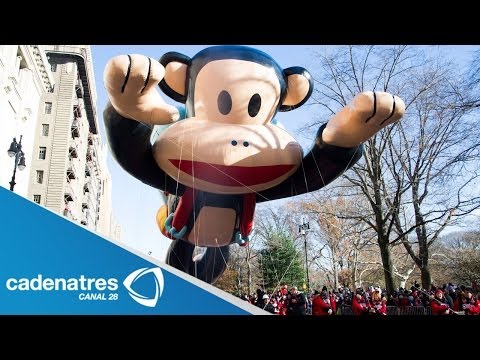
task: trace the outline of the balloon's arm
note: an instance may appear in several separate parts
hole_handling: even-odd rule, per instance
[[[302,163],[293,175],[280,184],[274,187],[258,193],[255,201],[259,202],[278,199],[302,194],[320,189],[328,184],[338,177],[355,164],[361,158],[363,151],[363,145],[356,146],[351,148],[345,148],[327,144],[322,139],[322,134],[327,124],[323,124],[320,128],[317,133],[315,144],[308,154],[303,158]]]
[[[139,180],[150,186],[173,193],[183,191],[183,186],[178,184],[181,189],[177,189],[177,184],[174,180],[165,173],[157,164],[153,156],[152,147],[150,140],[152,128],[149,126],[131,119],[126,119],[116,111],[109,101],[103,113],[107,139],[112,155],[124,170]]]

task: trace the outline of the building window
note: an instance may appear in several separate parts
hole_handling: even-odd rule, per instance
[[[42,124],[42,136],[48,136],[49,134],[49,124]]]
[[[44,171],[42,170],[37,170],[36,173],[36,181],[38,184],[42,184],[43,182]]]
[[[54,84],[50,86],[48,90],[49,93],[54,93],[55,84]]]
[[[46,147],[40,147],[39,150],[39,159],[43,159],[43,161],[46,157]]]
[[[33,201],[38,204],[40,204],[41,199],[41,195],[33,195]]]
[[[57,70],[57,65],[56,63],[52,63],[51,66],[51,70],[52,72],[56,72]]]
[[[45,114],[51,114],[52,108],[52,102],[45,102]]]

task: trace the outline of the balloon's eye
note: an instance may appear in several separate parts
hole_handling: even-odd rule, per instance
[[[218,107],[219,110],[221,114],[226,115],[231,112],[232,104],[232,100],[230,94],[226,91],[224,90],[219,93],[217,101]]]
[[[258,113],[261,107],[261,98],[259,94],[257,93],[256,92],[251,98],[248,105],[248,112],[251,117],[255,117]]]

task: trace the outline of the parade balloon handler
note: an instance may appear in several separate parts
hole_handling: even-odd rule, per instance
[[[405,105],[399,97],[383,92],[362,92],[318,129],[311,149],[305,156],[299,143],[283,128],[276,124],[276,113],[297,109],[308,100],[313,90],[313,81],[309,72],[301,67],[283,68],[266,53],[246,46],[215,46],[204,49],[191,58],[178,52],[168,52],[158,60],[137,54],[121,55],[111,59],[104,70],[104,82],[110,100],[104,111],[105,128],[110,149],[117,162],[129,173],[146,184],[162,191],[166,197],[166,206],[160,208],[157,217],[160,231],[172,240],[165,262],[208,283],[214,283],[227,267],[231,243],[245,246],[249,242],[257,203],[295,196],[320,189],[341,175],[361,158],[364,142],[386,126],[399,120],[404,115]],[[157,84],[165,95],[182,105],[176,107],[166,103],[157,88]],[[208,249],[201,255],[194,255],[195,246]]]

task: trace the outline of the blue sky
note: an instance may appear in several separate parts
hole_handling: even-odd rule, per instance
[[[160,260],[164,260],[170,241],[161,235],[155,220],[156,213],[162,202],[159,191],[150,187],[135,179],[118,166],[114,159],[109,155],[108,164],[112,177],[112,199],[114,212],[117,223],[121,225],[122,229],[121,241]],[[103,83],[103,73],[105,66],[109,59],[115,56],[125,54],[142,54],[158,60],[165,52],[176,51],[191,57],[207,46],[199,45],[116,45],[112,46],[102,45],[93,45],[92,51],[98,99],[97,104],[102,141],[106,141],[103,125],[103,110],[108,100]],[[252,46],[269,54],[284,68],[295,66],[302,66],[308,70],[312,68],[313,60],[313,51],[324,50],[330,47],[315,45],[280,45],[270,46],[254,45]],[[297,131],[301,126],[312,119],[312,107],[305,105],[300,108],[290,112],[277,114],[277,118],[298,141],[306,148],[310,147],[313,139],[309,140]],[[437,47],[430,47],[431,51],[441,51],[463,65],[470,60],[472,52],[480,47],[476,46],[443,46]],[[165,101],[173,105],[177,105],[174,101],[162,94]]]

